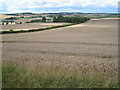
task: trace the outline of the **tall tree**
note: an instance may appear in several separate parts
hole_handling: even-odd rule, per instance
[[[46,22],[46,18],[44,16],[42,19],[42,22]]]

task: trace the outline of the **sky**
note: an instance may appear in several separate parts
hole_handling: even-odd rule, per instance
[[[92,13],[117,13],[118,11],[118,4],[119,0],[8,0],[10,1],[6,0],[0,0],[0,13],[17,13],[26,12],[41,13],[45,13],[52,12],[50,13],[63,12],[75,12]]]

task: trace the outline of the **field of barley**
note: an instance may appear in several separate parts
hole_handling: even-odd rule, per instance
[[[3,61],[3,87],[6,88],[117,88],[119,87],[118,82],[118,20],[116,19],[100,19],[98,20],[92,20],[88,21],[85,23],[62,28],[53,29],[45,31],[43,31],[28,33],[6,34],[2,36],[3,53],[2,57]]]

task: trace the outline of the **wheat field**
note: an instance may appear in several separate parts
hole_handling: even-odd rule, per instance
[[[74,88],[78,87],[83,88],[91,87],[100,88],[105,88],[105,87],[109,88],[119,87],[118,82],[118,27],[118,20],[116,19],[100,19],[98,20],[92,20],[88,21],[85,23],[62,28],[53,29],[45,31],[34,32],[30,33],[7,34],[6,34],[2,36],[3,40],[2,42],[3,48],[3,87],[19,87],[26,88],[24,87],[41,88],[46,87],[49,88],[54,87],[62,88],[60,87],[69,88],[74,87]],[[26,84],[23,83],[26,82]]]

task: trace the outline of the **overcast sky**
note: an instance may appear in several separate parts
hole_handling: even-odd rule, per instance
[[[7,1],[3,0],[0,0],[0,8],[1,8],[0,12],[3,13],[11,13],[28,12],[33,12],[37,13],[48,12],[77,12],[94,13],[117,13],[118,11],[118,1],[120,0],[8,0],[10,1],[6,0]]]

